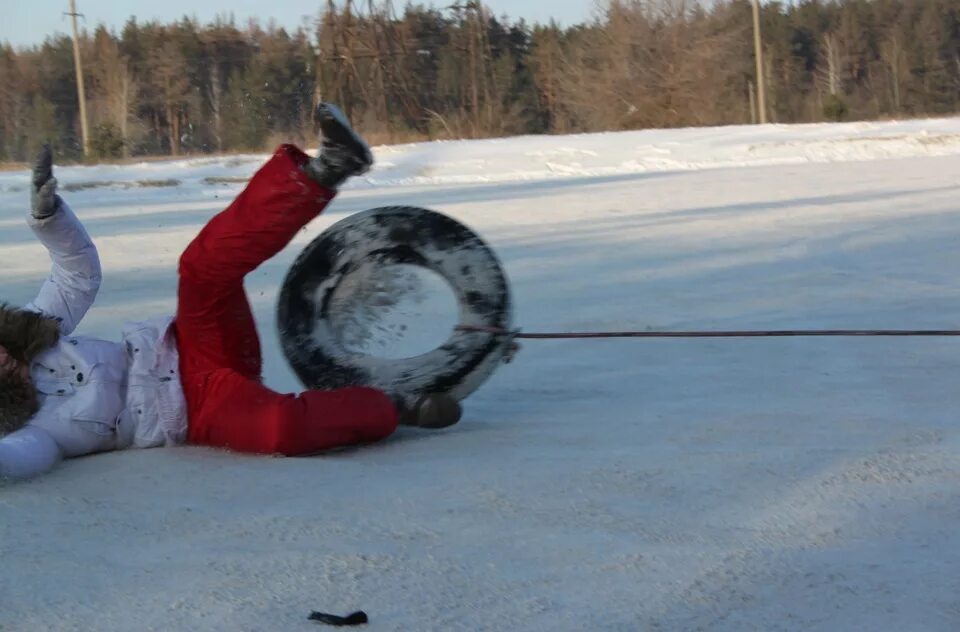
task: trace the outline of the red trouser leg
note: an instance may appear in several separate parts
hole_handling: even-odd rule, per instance
[[[379,391],[366,388],[347,388],[330,391],[307,391],[299,395],[279,394],[233,370],[223,369],[210,372],[203,381],[199,414],[190,421],[190,443],[222,447],[242,452],[294,455],[308,454],[332,448],[376,441],[391,435],[397,427],[396,413],[391,400]],[[188,397],[188,409],[192,405]]]
[[[250,307],[243,288],[243,277],[285,247],[297,232],[324,209],[335,194],[308,179],[299,166],[309,158],[298,149],[286,144],[258,171],[235,201],[206,225],[181,256],[176,325],[182,379],[188,410],[190,442],[258,453],[304,454],[339,446],[378,440],[390,435],[397,426],[397,412],[390,398],[376,389],[351,388],[328,392],[310,391],[297,395],[275,393],[259,382],[262,363],[259,341]]]

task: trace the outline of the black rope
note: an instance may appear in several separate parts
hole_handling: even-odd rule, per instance
[[[615,338],[742,338],[765,337],[953,337],[960,336],[960,330],[753,330],[731,331],[645,331],[601,332],[573,332],[527,333],[494,327],[472,326],[463,325],[456,328],[461,331],[484,333],[507,336],[517,339],[592,339]]]

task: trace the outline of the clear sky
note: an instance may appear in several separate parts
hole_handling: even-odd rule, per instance
[[[172,21],[187,15],[196,17],[205,23],[217,15],[232,12],[241,25],[250,17],[257,17],[265,24],[272,16],[281,27],[297,27],[308,16],[316,16],[324,2],[320,0],[77,0],[77,11],[86,15],[86,21],[80,23],[92,30],[99,22],[118,29],[132,14],[140,21],[156,20]],[[16,46],[37,44],[56,32],[70,33],[70,23],[64,12],[68,10],[69,0],[0,0],[0,42],[8,42]],[[530,22],[548,22],[552,17],[564,26],[586,21],[592,16],[596,0],[486,0],[485,4],[497,15],[507,14],[512,18],[523,18]],[[423,0],[422,4],[447,7],[454,0]],[[400,9],[406,4],[405,0],[394,0],[394,6]]]

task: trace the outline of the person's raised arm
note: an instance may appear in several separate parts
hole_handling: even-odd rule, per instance
[[[40,312],[59,321],[62,336],[73,332],[95,300],[102,278],[101,267],[97,249],[76,215],[56,192],[57,182],[52,173],[52,153],[49,146],[43,146],[34,165],[31,186],[31,210],[28,223],[34,233],[47,250],[52,261],[52,272],[42,285],[36,298],[25,307],[29,310]]]

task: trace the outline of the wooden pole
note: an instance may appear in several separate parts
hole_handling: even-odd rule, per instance
[[[75,0],[70,0],[70,10],[68,14],[71,18],[72,22],[74,57],[77,86],[84,157],[88,158],[90,150],[90,142],[86,111],[85,93],[83,71],[80,51],[77,21],[78,14],[76,8]]]
[[[752,0],[753,12],[755,55],[756,62],[758,114],[759,123],[764,125],[767,121],[767,114],[765,102],[766,90],[763,66],[762,43],[760,27],[760,13],[759,0]]]

